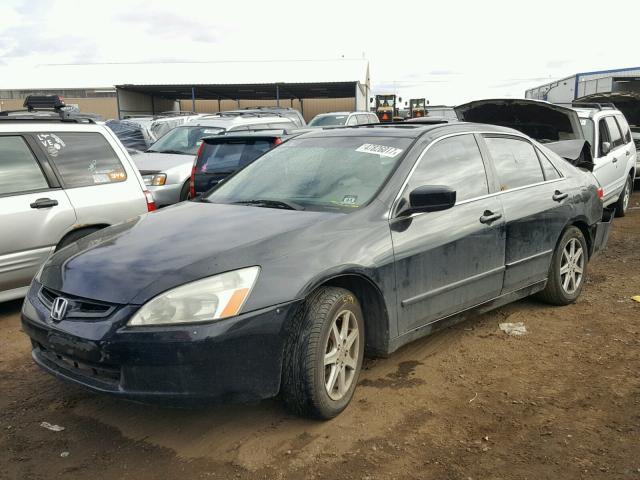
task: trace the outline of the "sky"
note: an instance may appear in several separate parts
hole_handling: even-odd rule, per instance
[[[608,16],[606,29],[600,29],[606,4],[592,2],[471,0],[423,1],[299,1],[91,0],[0,0],[0,76],[44,64],[70,64],[136,62],[171,62],[237,60],[268,60],[366,58],[370,63],[373,93],[396,93],[405,98],[426,97],[431,104],[453,105],[474,99],[492,97],[523,97],[525,89],[578,72],[638,66],[640,62],[637,45],[638,31],[628,19],[640,18],[640,1],[616,0],[614,14]]]

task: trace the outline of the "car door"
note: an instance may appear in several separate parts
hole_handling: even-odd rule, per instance
[[[553,166],[551,162],[527,139],[523,137],[487,134],[483,138],[499,183],[498,187],[501,192],[498,196],[502,206],[506,223],[506,246],[503,294],[529,286],[546,279],[552,255],[557,241],[571,214],[570,199],[579,192],[574,191],[569,181],[563,177]]]
[[[500,202],[495,196],[488,195],[490,181],[474,134],[460,134],[438,140],[427,146],[407,180],[398,200],[399,206],[407,202],[411,191],[416,187],[428,185],[444,185],[457,191],[456,205],[448,210],[394,217],[390,222],[394,250],[399,320],[399,333],[404,333],[498,296],[502,288],[505,248],[505,233]]]
[[[65,233],[72,228],[76,219],[74,211],[65,193],[58,185],[50,170],[47,176],[27,140],[22,135],[4,134],[0,136],[0,223],[1,227],[0,242],[0,299],[12,296],[6,292],[27,287],[39,267],[53,250]]]

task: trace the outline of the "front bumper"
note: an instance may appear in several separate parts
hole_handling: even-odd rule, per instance
[[[230,319],[204,324],[167,327],[127,328],[126,323],[139,306],[120,306],[106,319],[64,320],[58,323],[53,322],[45,305],[38,297],[39,285],[34,283],[24,303],[22,314],[22,328],[32,341],[32,356],[39,366],[56,376],[96,391],[142,401],[199,399],[248,401],[275,396],[279,390],[286,320],[297,307],[295,302],[244,314]]]

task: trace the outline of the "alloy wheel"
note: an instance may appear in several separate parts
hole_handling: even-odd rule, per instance
[[[354,380],[358,364],[360,333],[355,314],[349,310],[342,310],[333,319],[325,347],[324,364],[324,382],[328,396],[335,401],[341,400],[348,392]]]
[[[570,295],[574,294],[581,284],[583,276],[585,256],[581,242],[576,238],[571,238],[563,250],[560,271],[561,284],[564,291]]]

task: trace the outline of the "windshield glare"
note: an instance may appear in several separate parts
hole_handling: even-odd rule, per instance
[[[199,126],[182,126],[173,129],[163,136],[150,147],[148,151],[153,152],[181,153],[182,154],[195,155],[200,144],[201,139],[208,136],[217,135],[225,130],[217,127]]]
[[[345,124],[349,115],[323,115],[321,116],[317,116],[311,120],[311,122],[307,125],[312,126],[341,126]]]
[[[205,200],[214,203],[239,203],[260,200],[282,201],[302,206],[306,210],[349,212],[362,206],[370,201],[394,169],[411,142],[409,138],[375,137],[321,137],[293,139],[268,152],[219,186]]]

